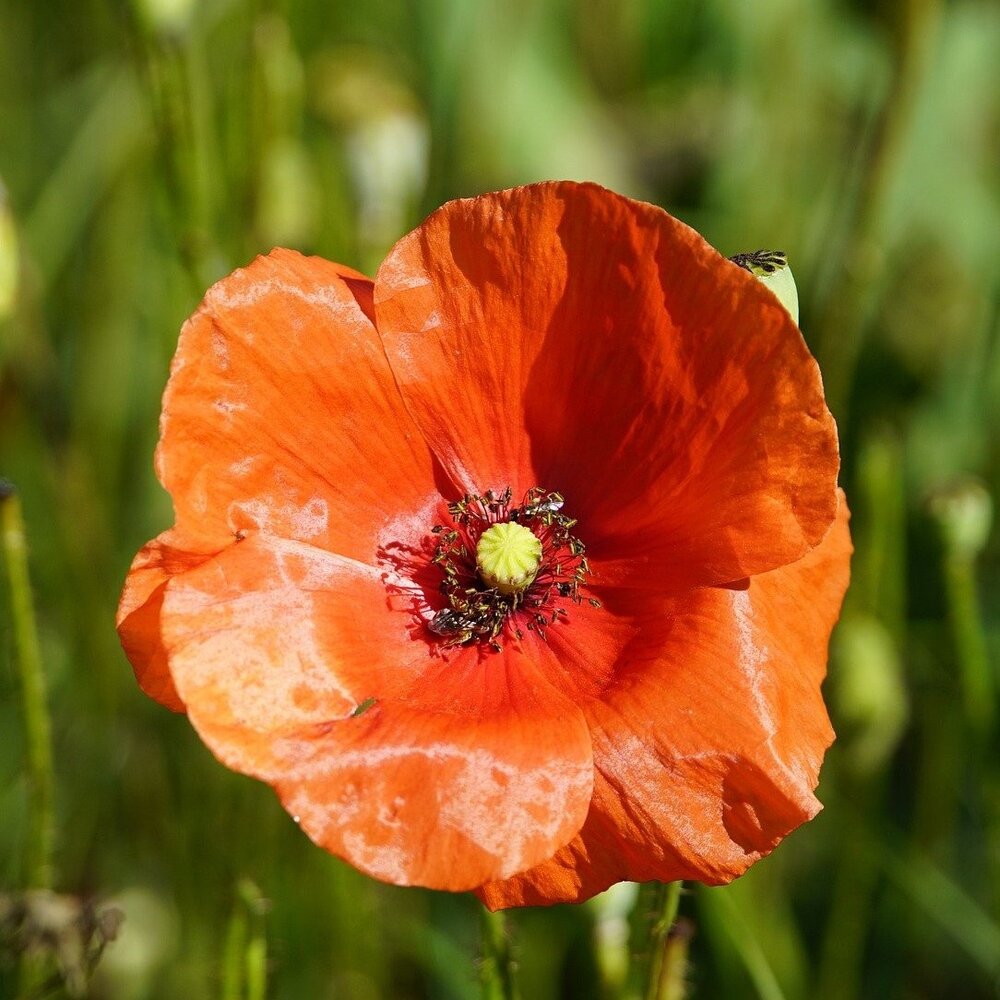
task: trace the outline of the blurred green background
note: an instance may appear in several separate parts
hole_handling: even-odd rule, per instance
[[[696,998],[995,998],[1000,980],[1000,773],[996,729],[997,658],[1000,651],[1000,540],[989,524],[1000,476],[1000,6],[990,0],[755,0],[376,0],[354,4],[333,0],[0,0],[0,475],[16,483],[24,509],[57,772],[55,888],[82,899],[115,900],[127,920],[101,961],[91,992],[102,999],[254,997],[265,974],[270,998],[478,997],[479,907],[474,899],[377,885],[308,844],[266,787],[219,767],[184,721],[141,696],[118,645],[112,615],[132,553],[171,522],[169,502],[151,473],[160,398],[179,327],[212,281],[278,243],[372,271],[393,241],[446,199],[544,178],[590,179],[666,207],[727,254],[764,247],[787,250],[799,283],[804,334],[820,360],[840,430],[858,554],[826,688],[839,739],[828,756],[820,793],[827,809],[731,888],[686,892],[680,912],[693,923],[688,990]],[[583,906],[516,912],[509,921],[524,998],[625,996],[629,892]],[[27,737],[7,588],[0,590],[0,894],[32,882]],[[17,956],[0,948],[0,997],[16,995]],[[633,907],[633,948],[641,952],[647,894]]]

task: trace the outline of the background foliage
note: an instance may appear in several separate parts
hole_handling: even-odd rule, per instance
[[[272,998],[476,997],[479,909],[474,899],[376,885],[308,844],[266,788],[217,766],[186,724],[139,694],[112,628],[118,590],[133,551],[170,522],[170,504],[151,473],[160,396],[179,327],[211,281],[279,243],[372,271],[391,242],[447,198],[549,177],[590,179],[661,205],[697,228],[726,255],[763,246],[787,250],[799,280],[803,331],[821,362],[843,440],[845,482],[855,513],[855,579],[835,642],[828,692],[838,734],[819,792],[827,810],[733,887],[686,893],[680,911],[694,923],[689,980],[693,997],[993,998],[1000,970],[1000,776],[995,720],[1000,622],[1000,539],[989,535],[990,499],[1000,487],[1000,86],[1000,6],[988,0],[765,0],[380,0],[364,4],[313,0],[0,0],[0,421],[0,474],[17,483],[26,519],[31,571],[53,722],[56,822],[55,887],[80,898],[115,898],[127,919],[94,978],[93,996],[125,999],[259,996],[262,976]],[[517,915],[510,922],[524,997],[598,997],[619,983],[629,896]],[[7,593],[0,594],[0,892],[31,882],[26,735]],[[0,951],[0,996],[14,995],[16,960]]]

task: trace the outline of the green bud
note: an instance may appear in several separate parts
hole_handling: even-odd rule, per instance
[[[630,963],[629,937],[630,933],[629,918],[638,900],[639,888],[636,883],[622,882],[593,897],[585,904],[593,915],[594,955],[604,983],[615,996],[621,993],[628,975]]]
[[[797,288],[784,251],[757,250],[751,253],[740,253],[728,259],[752,274],[773,292],[797,325],[799,320],[799,309]]]
[[[307,152],[301,143],[290,137],[274,139],[263,151],[260,160],[260,184],[257,215],[257,227],[263,241],[269,245],[296,246],[310,243],[314,237],[316,220],[316,205],[320,199]]]
[[[953,554],[969,559],[975,558],[986,545],[992,525],[993,505],[990,493],[979,481],[970,476],[937,491],[930,497],[929,506],[930,512],[939,525],[944,543]]]
[[[844,618],[835,633],[832,647],[831,704],[846,758],[859,773],[872,774],[883,766],[895,750],[904,732],[909,716],[909,701],[900,661],[894,640],[884,625],[873,616],[857,614]]]
[[[180,35],[185,32],[189,25],[196,8],[196,0],[133,0],[134,5],[146,24],[154,30],[164,35],[173,36]]]

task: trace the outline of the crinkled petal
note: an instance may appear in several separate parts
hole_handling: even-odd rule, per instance
[[[164,594],[161,623],[171,676],[200,736],[226,765],[274,784],[284,804],[315,841],[378,879],[459,891],[522,871],[550,857],[579,831],[589,807],[594,769],[589,733],[580,709],[547,682],[539,664],[553,655],[540,640],[522,650],[490,655],[471,647],[444,653],[430,641],[426,626],[395,605],[378,570],[307,545],[263,536],[250,536],[198,568],[172,579]]]
[[[183,329],[164,398],[157,462],[158,475],[174,501],[178,529],[201,546],[220,548],[249,531],[259,530],[323,547],[371,563],[384,528],[400,510],[414,510],[434,486],[432,459],[405,411],[371,320],[372,282],[347,268],[287,250],[276,250],[215,284]]]
[[[184,706],[178,695],[168,669],[160,628],[160,614],[166,584],[173,576],[199,566],[213,555],[214,551],[196,551],[174,530],[169,530],[144,546],[137,554],[130,568],[117,611],[116,622],[122,646],[133,668],[139,685],[146,694],[174,711],[184,711]]]
[[[838,615],[849,574],[850,543],[846,503],[842,498],[838,520],[820,546],[799,562],[752,579],[746,589],[705,588],[672,600],[670,610],[658,625],[650,624],[646,657],[639,651],[600,697],[584,707],[592,732],[596,773],[593,803],[582,833],[544,865],[514,878],[485,886],[480,894],[491,907],[584,900],[620,880],[691,879],[717,884],[735,878],[821,807],[813,795],[823,754],[833,736],[820,693],[830,633]]]
[[[727,583],[798,560],[825,535],[834,517],[838,451],[835,427],[823,397],[819,372],[794,324],[774,296],[745,271],[723,259],[698,234],[653,206],[632,201],[593,185],[564,182],[533,185],[447,204],[394,247],[375,278],[375,308],[379,331],[409,411],[453,480],[472,492],[511,485],[517,494],[536,484],[562,492],[592,553],[606,562],[609,583],[650,575],[682,585]]]

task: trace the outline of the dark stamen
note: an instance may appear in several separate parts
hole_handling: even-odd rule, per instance
[[[546,629],[560,620],[568,620],[568,613],[556,602],[569,601],[578,605],[584,600],[580,592],[589,572],[584,543],[570,532],[577,522],[561,512],[565,501],[560,494],[535,487],[527,491],[518,507],[511,507],[512,490],[508,487],[498,495],[489,489],[482,495],[467,495],[447,507],[453,523],[431,528],[436,540],[431,560],[443,572],[439,588],[448,603],[431,619],[428,629],[448,647],[477,641],[486,643],[495,653],[503,650],[499,638],[505,630],[515,639],[522,639],[526,629],[544,638]],[[493,526],[510,520],[528,529],[540,540],[542,551],[541,562],[533,581],[522,591],[507,594],[486,585],[479,575],[475,556],[480,537]],[[589,597],[589,603],[599,607],[601,602]]]

